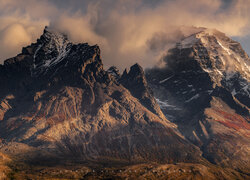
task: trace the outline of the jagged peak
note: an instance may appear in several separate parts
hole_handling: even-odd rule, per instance
[[[50,27],[46,26],[43,33],[40,38],[37,41],[33,56],[33,64],[32,77],[35,73],[37,75],[46,72],[48,67],[54,66],[60,62],[66,57],[70,50],[72,46],[66,35],[57,30]]]
[[[42,36],[44,37],[51,38],[56,38],[54,37],[58,38],[61,38],[67,40],[68,40],[68,39],[67,35],[63,33],[59,30],[46,26],[44,27],[46,28],[44,28]]]
[[[58,51],[62,50],[63,49],[69,44],[71,44],[69,40],[68,39],[67,35],[66,35],[58,30],[47,26],[45,26],[43,33],[40,38],[37,42],[39,44],[43,44],[41,45],[46,46],[50,49],[54,48]]]
[[[90,63],[98,64],[98,66],[102,67],[102,62],[100,56],[100,49],[98,45],[94,45],[92,46],[87,43],[74,44],[69,41],[66,35],[56,29],[45,27],[43,33],[37,41],[28,46],[23,48],[21,53],[16,56],[11,58],[4,61],[4,66],[7,67],[8,66],[12,68],[14,67],[19,70],[25,69],[31,77],[54,76],[60,71],[66,71],[71,68],[72,73],[80,71],[83,73],[85,68],[86,68],[86,64],[92,64]]]
[[[130,68],[129,74],[143,74],[144,72],[142,67],[137,63],[132,66]]]
[[[128,78],[130,79],[134,79],[140,76],[141,77],[144,79],[145,79],[144,76],[144,71],[142,67],[137,63],[131,66],[129,72],[126,68],[123,72],[122,77],[121,75],[121,80],[126,80],[127,82]]]
[[[125,85],[126,83],[129,84],[133,84],[135,82],[141,84],[145,84],[143,85],[147,86],[147,82],[145,76],[143,68],[137,63],[130,67],[129,73],[128,71],[127,73],[127,69],[125,69],[121,78],[121,82],[123,82],[123,85],[125,81],[126,82]]]

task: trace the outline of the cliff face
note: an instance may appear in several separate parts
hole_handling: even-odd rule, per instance
[[[27,47],[23,48],[22,53],[13,58],[7,60],[0,67],[0,84],[4,88],[0,90],[1,103],[0,112],[0,136],[5,142],[0,150],[22,159],[41,161],[50,158],[58,159],[62,158],[77,161],[89,161],[104,162],[109,161],[130,162],[143,162],[147,161],[162,162],[197,162],[202,159],[200,150],[182,137],[179,133],[175,125],[166,119],[155,100],[147,84],[143,69],[137,64],[132,67],[128,74],[115,78],[111,71],[105,71],[101,60],[99,47],[86,44],[71,44],[64,35],[46,28],[43,35],[34,43]]]
[[[250,72],[249,68],[250,60],[248,56],[241,47],[239,43],[234,41],[227,37],[222,33],[215,30],[209,30],[207,29],[190,36],[177,43],[175,48],[169,50],[167,54],[163,59],[166,67],[147,69],[146,76],[150,86],[153,90],[156,98],[162,110],[166,117],[176,124],[183,135],[192,142],[201,148],[204,157],[214,163],[247,171],[249,171],[249,146],[250,148],[249,137],[250,128],[249,123],[249,114],[250,90],[249,88]]]

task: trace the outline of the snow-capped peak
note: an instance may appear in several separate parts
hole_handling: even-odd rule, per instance
[[[190,48],[196,44],[202,42],[200,41],[204,40],[204,37],[213,36],[225,36],[225,34],[218,31],[214,29],[208,29],[205,28],[201,29],[201,30],[190,35],[189,35],[183,39],[179,42],[178,42],[176,46],[180,49]],[[207,43],[206,41],[205,43]]]
[[[210,57],[210,59],[214,61],[214,67],[206,67],[207,62],[201,61],[201,64],[205,71],[227,76],[228,77],[232,76],[232,73],[236,71],[240,71],[246,79],[250,79],[250,60],[248,56],[241,47],[239,43],[228,38],[225,34],[213,29],[206,29],[185,38],[181,42],[177,43],[177,48],[181,49],[190,48],[197,46],[201,46],[204,48],[204,52],[199,48],[198,57],[206,55]],[[204,54],[206,50],[208,54]]]
[[[48,68],[57,64],[63,60],[67,55],[71,49],[72,45],[69,41],[66,35],[55,30],[45,27],[43,35],[42,35],[38,41],[38,45],[36,49],[34,55],[33,59],[34,57],[33,63],[34,61],[33,68],[33,75],[37,75],[42,73],[46,73]]]
[[[229,38],[224,34],[214,29],[204,29],[183,39],[181,42],[177,43],[176,47],[181,50],[183,49],[190,48],[194,54],[194,58],[198,61],[202,69],[207,72],[215,84],[221,85],[221,83],[226,84],[227,88],[232,90],[233,94],[237,94],[233,88],[230,84],[234,84],[231,82],[234,81],[237,76],[237,81],[241,81],[242,88],[237,91],[241,91],[244,90],[249,96],[250,88],[249,82],[250,78],[250,59],[243,49],[239,43]],[[240,73],[240,76],[236,75]]]
[[[51,29],[47,27],[45,27],[44,32],[41,38],[42,38],[43,43],[45,43],[46,44],[48,48],[56,48],[56,49],[58,52],[64,49],[65,49],[65,47],[69,42],[67,36],[62,33],[59,32],[53,29]],[[51,47],[52,46],[54,47]]]

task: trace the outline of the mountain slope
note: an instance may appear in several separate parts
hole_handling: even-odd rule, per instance
[[[203,155],[211,162],[224,166],[244,171],[249,173],[250,155],[250,143],[249,106],[250,98],[249,94],[250,90],[249,86],[250,74],[249,68],[250,60],[248,56],[241,47],[240,44],[227,37],[222,33],[215,30],[206,29],[187,37],[177,44],[175,48],[169,50],[167,54],[162,60],[166,66],[159,68],[154,68],[146,70],[146,76],[150,86],[153,90],[156,98],[167,118],[179,126],[177,127],[185,137],[201,148]]]

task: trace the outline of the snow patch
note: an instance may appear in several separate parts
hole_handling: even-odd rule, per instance
[[[48,61],[49,62],[44,65],[46,67],[52,66],[59,63],[60,62],[66,57],[70,50],[70,47],[67,51],[66,48],[63,48],[59,53],[59,55],[55,58]]]
[[[210,94],[212,94],[213,90],[208,90],[207,92]]]
[[[241,89],[245,91],[249,98],[250,96],[249,91],[250,87],[249,89],[249,84],[245,86]]]
[[[160,84],[165,82],[173,77],[175,75],[173,75],[169,77],[158,82],[160,83]]]
[[[33,67],[35,70],[36,66],[35,62],[36,56],[38,52],[41,48],[43,45],[44,44],[40,44],[36,50],[33,56]]]
[[[233,89],[232,94],[234,96],[237,94],[235,89]]]
[[[46,73],[51,66],[54,66],[62,61],[67,56],[71,49],[71,43],[67,40],[66,36],[60,33],[47,31],[43,34],[43,38],[46,40],[43,40],[43,44],[40,44],[39,46],[34,54],[33,70],[34,70],[36,74]],[[43,61],[39,62],[36,64],[35,60],[37,57],[37,53],[42,47],[43,49],[45,54],[43,58]]]
[[[180,110],[180,109],[173,105],[168,104],[168,102],[166,101],[161,101],[161,100],[156,98],[156,100],[162,110],[163,109],[169,108],[170,110],[170,108],[176,110]]]
[[[217,40],[218,44],[230,55],[232,55],[232,54],[229,49],[224,46],[223,46],[221,42]]]
[[[185,101],[185,102],[189,102],[195,99],[199,98],[199,96],[201,95],[197,94],[196,95]]]

